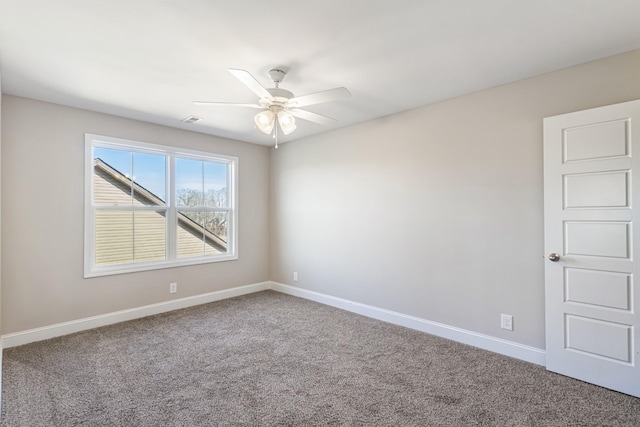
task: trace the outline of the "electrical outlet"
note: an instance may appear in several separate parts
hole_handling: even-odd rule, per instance
[[[513,329],[513,316],[505,314],[501,314],[501,328],[503,329],[512,331]]]
[[[293,272],[293,281],[296,282],[298,281],[298,274],[297,272]]]
[[[177,283],[170,283],[169,288],[169,292],[172,293],[176,293],[177,291]]]

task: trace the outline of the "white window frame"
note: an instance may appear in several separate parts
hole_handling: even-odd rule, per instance
[[[84,235],[84,278],[144,271],[191,265],[238,260],[238,227],[237,190],[238,158],[236,157],[123,139],[92,134],[85,134],[85,212]],[[95,214],[96,208],[93,204],[94,174],[93,166],[94,146],[166,156],[166,206],[146,206],[126,207],[133,210],[166,210],[166,259],[159,261],[136,262],[105,266],[95,266]],[[177,211],[185,208],[176,206],[175,193],[175,158],[209,161],[227,164],[228,202],[228,209],[216,209],[220,211],[228,211],[227,253],[223,254],[215,254],[184,258],[177,258],[176,249],[178,218]]]

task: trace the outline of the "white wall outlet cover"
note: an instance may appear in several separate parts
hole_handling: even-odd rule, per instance
[[[513,316],[505,314],[501,314],[501,328],[507,330],[513,330]]]

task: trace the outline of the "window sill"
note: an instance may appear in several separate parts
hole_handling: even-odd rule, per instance
[[[238,256],[234,254],[214,257],[204,257],[192,258],[181,260],[167,261],[137,264],[133,265],[120,265],[103,267],[97,268],[92,271],[85,270],[84,278],[89,278],[114,275],[140,272],[187,266],[230,261],[238,260]]]

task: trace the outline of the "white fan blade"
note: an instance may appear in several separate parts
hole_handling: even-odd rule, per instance
[[[332,89],[300,96],[289,99],[286,105],[288,107],[300,107],[328,102],[346,98],[351,96],[350,92],[345,87],[340,87]]]
[[[229,72],[237,78],[251,90],[262,99],[262,98],[273,99],[273,96],[248,72],[244,70],[238,69],[231,69],[230,67]]]
[[[257,104],[251,104],[235,103],[219,102],[197,101],[193,101],[193,103],[197,105],[214,106],[224,106],[245,107],[261,109],[266,108]]]
[[[287,109],[286,111],[292,115],[299,118],[316,123],[323,125],[330,125],[337,121],[332,118],[315,113],[309,111],[298,109]]]

